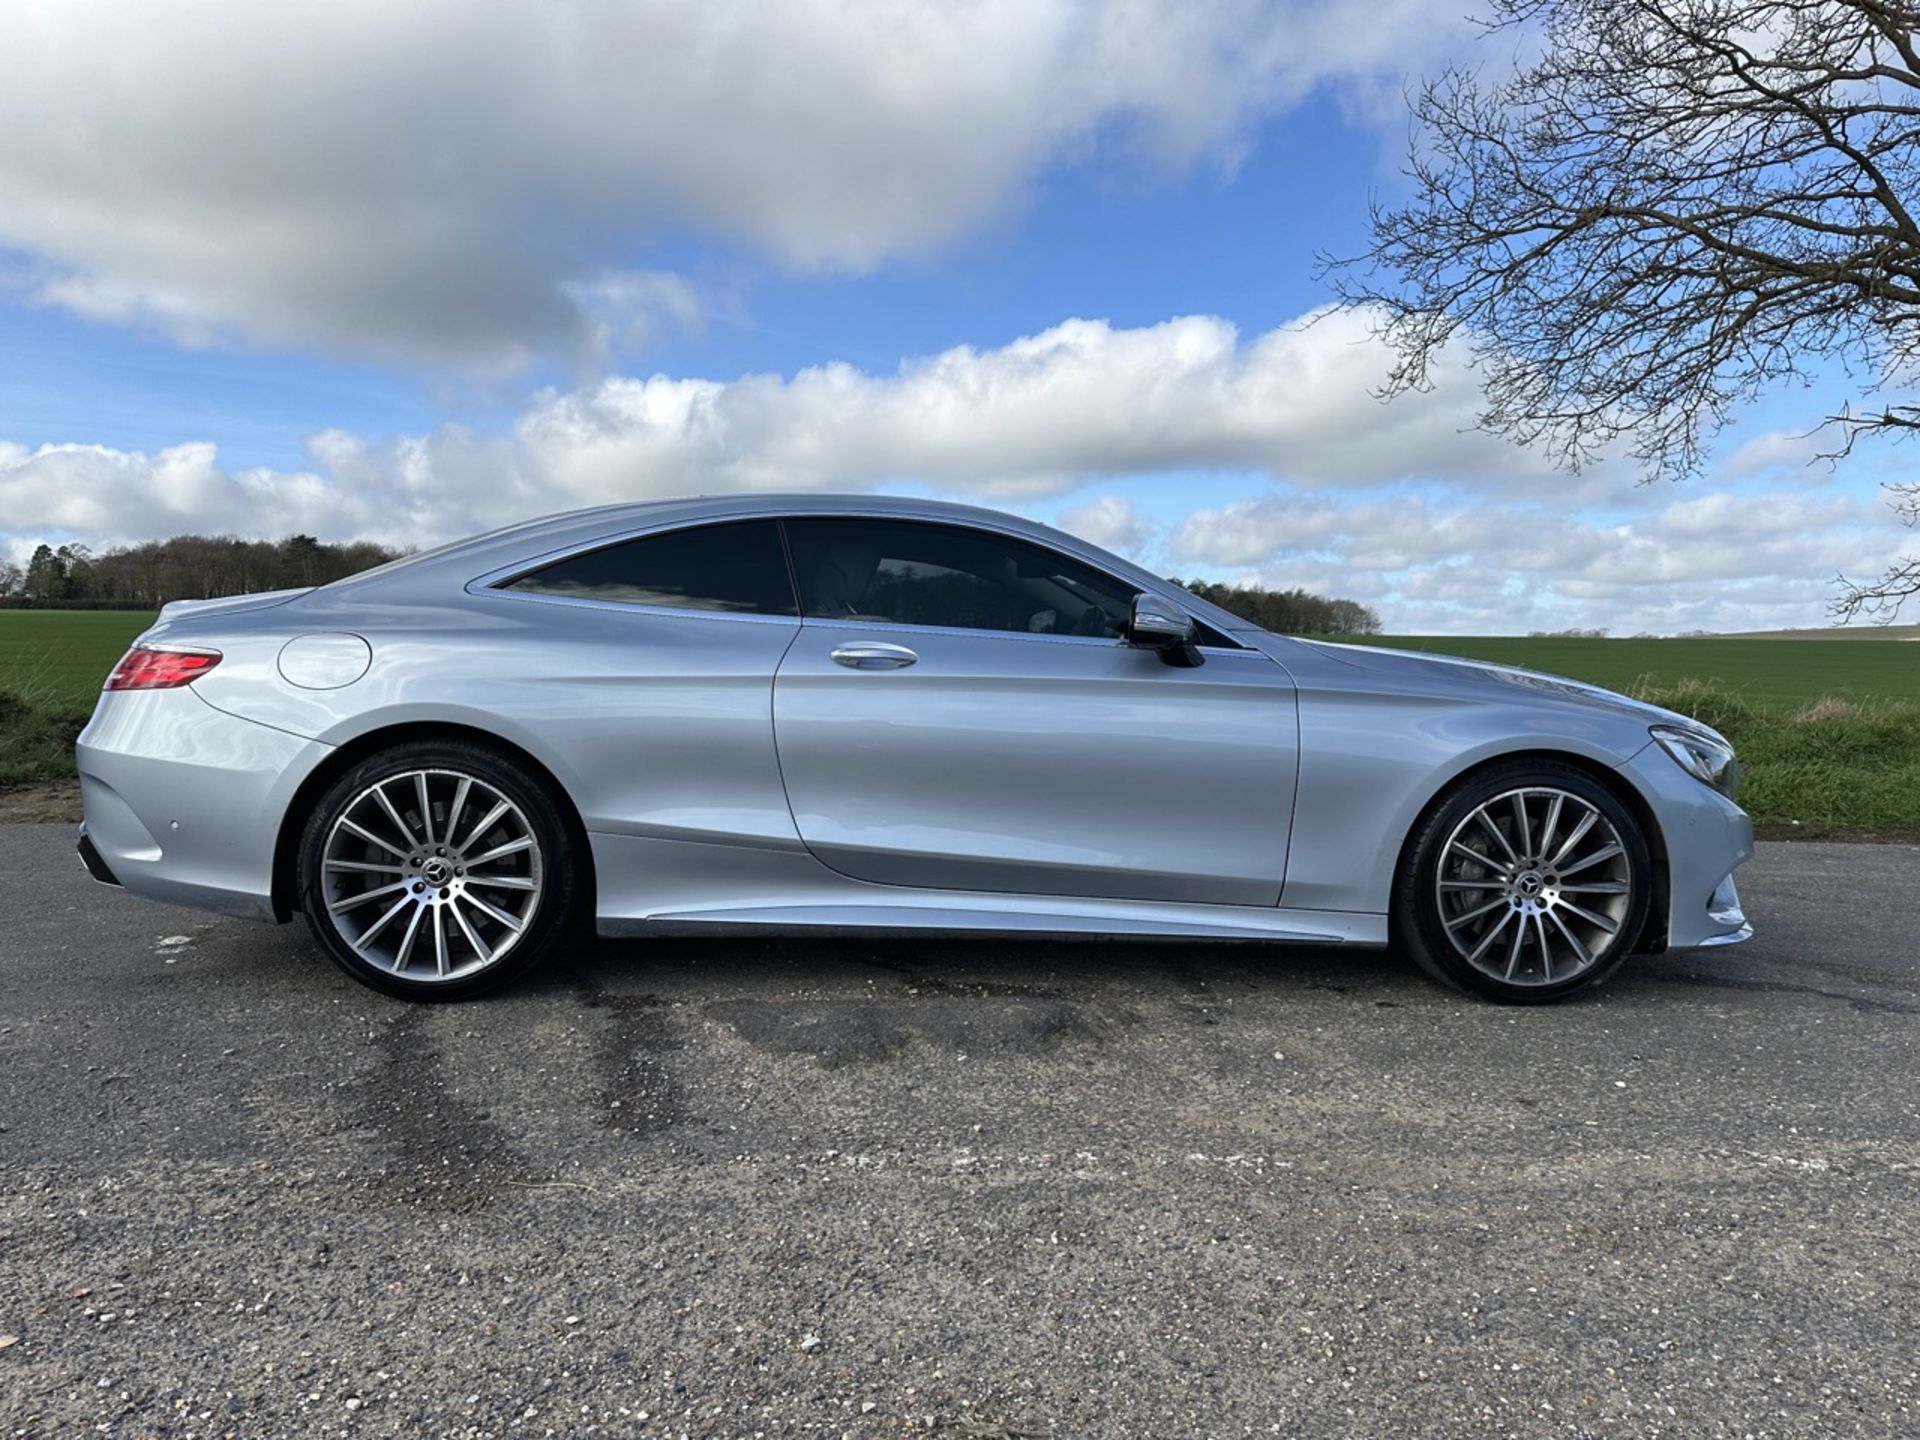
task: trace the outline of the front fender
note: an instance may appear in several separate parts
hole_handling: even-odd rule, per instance
[[[1491,761],[1515,755],[1568,756],[1612,773],[1648,743],[1645,731],[1609,711],[1500,705],[1477,699],[1409,696],[1382,689],[1301,692],[1301,773],[1292,846],[1281,901],[1287,908],[1388,912],[1395,869],[1405,840],[1423,811],[1462,775]]]

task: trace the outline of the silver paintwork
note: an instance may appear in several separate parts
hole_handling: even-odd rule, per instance
[[[772,709],[780,770],[796,836],[820,863],[850,879],[919,888],[1265,906],[1279,902],[1297,765],[1292,687],[1282,668],[1256,651],[1221,651],[1198,669],[1169,667],[1152,651],[1108,640],[883,626],[837,620],[805,626],[786,652],[773,686]],[[920,658],[913,667],[877,672],[846,669],[832,654],[863,633],[911,644]]]
[[[222,664],[184,690],[104,693],[78,748],[89,834],[129,891],[182,903],[282,919],[288,896],[274,886],[296,799],[344,748],[377,745],[385,734],[476,731],[517,748],[556,780],[587,831],[603,933],[735,923],[1233,935],[1381,944],[1395,865],[1413,821],[1443,787],[1479,763],[1520,752],[1568,755],[1614,772],[1645,810],[1665,857],[1671,944],[1729,943],[1746,924],[1719,904],[1752,845],[1745,813],[1684,771],[1648,737],[1650,723],[1695,723],[1593,688],[1502,667],[1271,635],[1090,544],[1014,517],[922,500],[821,496],[730,496],[600,508],[513,527],[313,590],[167,607],[146,640],[220,648]],[[697,611],[492,589],[494,583],[574,551],[685,524],[776,515],[890,516],[969,526],[1046,545],[1102,569],[1212,633],[1199,668],[1166,665],[1152,649],[1115,640]],[[359,679],[319,689],[282,674],[281,653],[306,636],[357,638],[372,657]],[[345,660],[354,647],[332,638],[311,653]],[[328,665],[298,678],[336,679]]]
[[[303,689],[324,690],[343,688],[360,680],[371,666],[372,653],[367,641],[355,634],[301,634],[289,640],[276,657],[278,672],[288,683]]]

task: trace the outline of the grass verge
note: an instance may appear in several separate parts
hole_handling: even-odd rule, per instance
[[[0,689],[0,788],[73,777],[74,741],[86,722],[89,713],[40,688],[24,687],[17,689]]]
[[[1739,752],[1743,773],[1740,801],[1764,832],[1776,834],[1798,830],[1841,834],[1920,835],[1920,702],[1823,696],[1789,710],[1755,706],[1739,691],[1713,681],[1688,680],[1670,684],[1644,683],[1629,688],[1636,697],[1692,717],[1721,731]]]

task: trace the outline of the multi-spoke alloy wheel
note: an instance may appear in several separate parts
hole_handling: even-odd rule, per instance
[[[565,909],[571,905],[570,877],[562,855],[565,834],[541,783],[503,755],[477,747],[418,744],[381,755],[342,776],[316,808],[309,822],[301,860],[301,896],[310,924],[335,958],[356,977],[385,990],[414,995],[472,993],[518,970],[554,941]]]
[[[1620,835],[1595,805],[1562,789],[1516,788],[1475,807],[1450,835],[1438,876],[1436,896],[1450,943],[1469,963],[1507,983],[1543,985],[1572,978],[1595,963],[1619,934],[1632,897],[1632,880]]]
[[[1477,993],[1508,1000],[1553,999],[1602,979],[1626,956],[1645,924],[1651,868],[1645,841],[1631,815],[1609,791],[1573,767],[1545,762],[1512,764],[1461,787],[1431,815],[1410,846],[1395,896],[1395,929],[1426,968]]]
[[[327,839],[323,865],[328,917],[344,941],[367,961],[411,979],[458,979],[505,956],[525,932],[541,897],[541,853],[527,818],[515,804],[481,779],[451,771],[422,769],[391,776],[369,786],[340,812]]]

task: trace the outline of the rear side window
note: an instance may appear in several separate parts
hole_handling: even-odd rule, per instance
[[[573,599],[748,614],[791,616],[798,614],[777,521],[754,520],[677,530],[643,537],[568,558],[511,580],[502,588]]]

